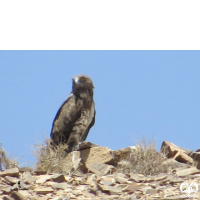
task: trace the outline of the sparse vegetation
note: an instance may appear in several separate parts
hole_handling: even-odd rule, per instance
[[[5,150],[3,148],[1,142],[0,145],[0,171],[7,169],[13,168],[18,166],[18,164],[15,158],[14,160],[11,155],[9,158],[6,154]]]
[[[120,163],[119,168],[122,171],[129,172],[146,175],[154,175],[165,172],[168,172],[170,165],[170,163],[164,163],[167,159],[165,155],[156,151],[155,148],[155,141],[150,141],[148,144],[144,138],[143,137],[142,141],[137,144],[135,150],[133,151],[132,152],[130,156],[130,160],[124,161]]]
[[[63,159],[66,154],[67,146],[66,144],[59,144],[58,146],[54,145],[52,145],[51,140],[52,139],[46,139],[44,143],[42,144],[36,144],[34,145],[36,149],[35,149],[33,153],[36,157],[37,159],[37,163],[36,170],[40,171],[44,171],[48,173],[53,172],[63,172],[63,168],[62,157]]]
[[[134,147],[136,147],[131,153],[129,158],[118,163],[117,172],[129,173],[130,172],[138,174],[149,175],[154,175],[165,172],[168,172],[171,164],[169,162],[165,162],[168,158],[163,154],[156,151],[155,146],[155,141],[150,141],[148,144],[144,138]],[[46,139],[43,144],[38,144],[34,145],[36,148],[34,154],[37,159],[37,163],[36,170],[43,171],[47,173],[54,172],[58,172],[60,173],[65,172],[66,166],[66,161],[63,161],[63,158],[66,156],[68,147],[66,144],[52,145],[51,139]]]

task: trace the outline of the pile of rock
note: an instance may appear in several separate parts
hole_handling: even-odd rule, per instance
[[[33,171],[31,168],[13,168],[0,172],[0,199],[7,200],[43,200],[48,199],[57,200],[80,199],[124,199],[128,200],[141,199],[185,199],[180,190],[180,184],[184,182],[190,183],[195,181],[199,186],[200,180],[200,171],[195,167],[190,164],[194,163],[193,156],[197,160],[194,153],[187,150],[182,149],[171,143],[164,141],[161,150],[169,157],[169,161],[173,163],[173,166],[169,172],[151,176],[145,176],[141,174],[127,173],[119,173],[115,166],[115,162],[119,162],[130,158],[130,154],[134,151],[135,147],[128,147],[124,149],[113,151],[106,147],[102,147],[89,143],[84,143],[79,147],[79,151],[70,152],[65,158],[66,162],[66,173],[52,173],[44,174],[45,172],[38,170]],[[200,193],[195,190],[195,195],[200,198]],[[197,156],[199,151],[197,151]]]
[[[162,144],[161,148],[161,152],[165,154],[168,158],[171,158],[181,163],[190,164],[190,165],[194,165],[198,168],[196,169],[200,169],[200,149],[199,149],[195,152],[191,151],[193,150],[184,149],[186,148],[181,148],[172,143],[165,141]]]

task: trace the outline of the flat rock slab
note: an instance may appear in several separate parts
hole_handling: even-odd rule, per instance
[[[131,181],[134,180],[136,182],[144,182],[148,179],[144,176],[145,175],[139,174],[130,173],[130,178],[127,180]]]
[[[105,164],[93,163],[94,164],[87,165],[88,171],[92,172],[98,175],[105,175],[109,173],[110,172],[111,174],[114,170],[114,167],[110,165]]]
[[[19,169],[17,168],[12,168],[10,169],[5,170],[2,172],[0,172],[0,176],[4,177],[5,176],[18,177],[19,177]]]
[[[117,182],[123,184],[127,183],[128,179],[120,176],[118,175],[117,174],[115,178]]]
[[[57,183],[61,182],[65,182],[66,180],[65,181],[65,176],[62,174],[54,174],[52,175],[40,175],[40,178],[36,180],[37,185],[38,184],[42,184],[46,182],[47,181],[51,180],[55,182],[59,182]]]
[[[114,185],[115,185],[116,181],[115,178],[108,176],[102,176],[100,179],[100,184],[105,185],[109,185],[107,186]]]
[[[82,141],[84,142],[81,142],[78,146],[78,150],[77,148],[78,151],[87,149],[95,147],[101,147],[98,145],[94,144],[90,142]]]
[[[106,191],[110,193],[111,194],[121,193],[122,192],[119,188],[112,186],[108,186],[99,184],[98,186],[102,191]]]
[[[140,188],[138,183],[131,183],[129,184],[122,189],[123,192],[134,192],[138,190]]]
[[[42,184],[51,179],[52,175],[40,175],[42,176],[38,179],[36,181],[37,184]]]
[[[200,169],[199,171],[196,167],[192,167],[192,168],[185,169],[176,171],[177,176],[185,176],[189,175],[196,174],[200,173]]]
[[[168,176],[168,174],[161,173],[161,174],[156,175],[151,177],[149,180],[154,181],[158,181],[166,179]],[[148,179],[147,178],[147,180],[148,180]]]
[[[68,183],[56,183],[51,186],[51,187],[55,189],[63,189],[63,190],[68,188],[69,187]]]
[[[34,190],[37,194],[41,194],[54,193],[54,189],[47,187],[45,188],[37,188]]]
[[[8,182],[10,183],[8,184],[14,184],[18,183],[19,179],[15,177],[5,176],[4,179]]]

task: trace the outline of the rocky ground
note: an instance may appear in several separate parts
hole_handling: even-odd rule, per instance
[[[163,172],[152,175],[147,175],[139,174],[127,169],[123,170],[122,163],[130,161],[130,157],[136,147],[128,147],[120,150],[112,151],[106,147],[102,147],[86,142],[81,145],[78,151],[71,152],[63,159],[62,166],[63,172],[58,172],[59,165],[53,169],[49,164],[49,170],[45,169],[40,166],[37,170],[33,171],[32,169],[27,167],[23,168],[18,167],[5,170],[0,173],[0,199],[7,200],[44,200],[48,199],[57,200],[80,199],[97,199],[101,200],[114,199],[124,199],[128,200],[143,199],[184,199],[188,198],[193,199],[200,199],[200,192],[198,187],[200,184],[200,174],[198,162],[199,156],[199,149],[195,152],[180,148],[171,143],[164,141],[160,150],[165,153],[168,158],[165,163],[170,163],[168,172]],[[182,185],[180,190],[181,183]]]

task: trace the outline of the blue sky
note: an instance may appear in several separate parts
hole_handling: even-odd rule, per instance
[[[94,96],[96,107],[96,122],[90,131],[87,141],[111,148],[113,150],[122,148],[133,145],[144,136],[147,138],[155,138],[158,151],[164,140],[170,141],[179,146],[190,149],[195,150],[199,148],[200,130],[200,94],[199,90],[200,84],[200,51],[0,51],[0,93],[1,101],[0,108],[1,112],[0,119],[0,141],[8,154],[17,157],[24,156],[18,161],[22,164],[26,161],[35,161],[35,157],[31,156],[34,144],[42,142],[44,138],[48,138],[51,130],[53,120],[58,109],[62,103],[68,96],[71,91],[72,77],[82,73],[89,75],[92,79],[95,87],[94,92]]]

